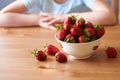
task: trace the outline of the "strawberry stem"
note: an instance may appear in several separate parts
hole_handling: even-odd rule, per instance
[[[38,49],[34,49],[34,56],[36,57],[38,53]]]
[[[85,23],[85,21],[81,16],[80,21],[80,23],[83,24]]]
[[[99,25],[96,25],[95,29],[98,30],[103,28],[103,25],[101,24],[97,24]]]
[[[76,16],[72,15],[70,16],[75,24],[76,21]]]
[[[74,38],[67,38],[66,37],[65,42],[70,43],[74,43],[76,42],[72,39]]]
[[[56,26],[57,31],[62,30],[64,29],[62,25],[58,24]]]

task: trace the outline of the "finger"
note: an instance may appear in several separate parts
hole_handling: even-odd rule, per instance
[[[48,28],[47,24],[43,23],[38,24],[41,26],[39,27]]]
[[[49,22],[48,23],[49,26],[54,26],[54,28],[57,24],[61,24],[62,23],[58,21],[54,19],[55,20],[53,20]]]
[[[52,20],[48,22],[48,25],[52,25],[56,23],[56,20]]]
[[[52,26],[50,26],[46,23],[41,23],[40,26],[41,27],[49,29],[56,30],[56,28]]]
[[[53,26],[49,26],[50,29],[55,30],[57,29]]]

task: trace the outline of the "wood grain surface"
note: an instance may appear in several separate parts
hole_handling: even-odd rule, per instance
[[[33,50],[37,48],[38,49],[43,49],[43,47],[47,44],[52,44],[60,48],[61,52],[62,51],[59,45],[56,40],[55,41],[54,35],[56,31],[52,30],[44,29],[39,27],[19,28],[0,28],[0,80],[120,80],[120,25],[115,25],[117,26],[109,26],[105,27],[106,32],[102,40],[101,44],[94,54],[90,58],[83,60],[79,60],[73,59],[68,55],[67,54],[68,62],[66,63],[60,63],[56,62],[55,57],[56,56],[48,56],[47,60],[45,61],[37,61],[33,55]],[[118,53],[117,58],[112,59],[107,57],[105,50],[107,46],[111,46],[116,48]]]

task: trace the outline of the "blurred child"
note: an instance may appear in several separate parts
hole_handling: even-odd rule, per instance
[[[45,28],[51,28],[55,27],[56,24],[63,24],[63,22],[67,16],[73,15],[77,16],[77,18],[83,17],[86,21],[90,21],[94,24],[101,24],[99,23],[106,25],[111,25],[116,23],[116,18],[114,13],[111,9],[107,4],[105,0],[18,0],[14,2],[7,6],[3,9],[0,12],[0,26],[5,27],[20,27],[38,26],[38,25]]]

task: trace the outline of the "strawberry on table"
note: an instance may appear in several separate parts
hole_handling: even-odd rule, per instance
[[[38,61],[45,61],[47,57],[47,56],[44,51],[40,50],[38,51],[36,48],[34,51],[34,55]]]
[[[59,49],[55,46],[51,44],[47,46],[45,50],[46,53],[50,55],[55,55],[58,51],[59,53]]]
[[[117,56],[117,52],[115,48],[113,47],[108,47],[106,50],[106,54],[107,54],[109,58],[115,58]]]
[[[59,63],[67,62],[67,58],[65,54],[61,52],[57,52],[59,53],[56,53],[55,57],[56,55],[56,61],[61,62]]]

